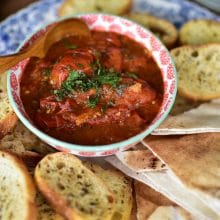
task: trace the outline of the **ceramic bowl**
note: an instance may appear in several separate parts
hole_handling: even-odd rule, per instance
[[[163,101],[160,109],[157,115],[148,127],[140,133],[130,138],[123,141],[107,145],[91,146],[80,145],[64,142],[48,135],[37,128],[30,119],[26,113],[20,97],[20,82],[23,71],[29,60],[29,58],[20,62],[8,71],[8,81],[7,83],[10,102],[15,112],[20,120],[26,127],[43,141],[58,150],[68,152],[76,155],[92,157],[99,156],[105,156],[114,154],[120,151],[123,151],[136,144],[158,127],[167,116],[174,102],[177,89],[177,80],[175,67],[168,51],[165,47],[150,31],[131,21],[120,17],[104,14],[84,14],[82,15],[76,15],[81,19],[93,30],[110,31],[125,35],[135,40],[144,46],[151,52],[154,59],[162,72],[164,91]],[[22,43],[18,50],[19,51],[31,44],[43,34],[50,24],[48,24],[28,38]],[[56,21],[57,22],[68,18],[64,18]]]

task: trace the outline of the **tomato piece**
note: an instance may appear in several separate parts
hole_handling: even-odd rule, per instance
[[[132,57],[128,58],[128,57],[124,59],[123,64],[123,69],[126,71],[130,72],[139,73],[143,71],[143,66],[144,68],[147,64],[147,61],[145,57],[137,56]]]
[[[48,114],[42,113],[37,113],[35,119],[38,125],[43,128],[58,128],[63,126],[64,124],[64,120],[61,116],[57,115]]]
[[[55,64],[52,70],[50,81],[53,87],[56,88],[60,88],[61,85],[63,81],[65,81],[69,74],[71,70],[76,70],[84,73],[89,75],[92,74],[93,69],[92,71],[91,63],[92,63],[94,58],[92,54],[93,53],[87,50],[79,49],[77,50],[73,50],[66,52],[64,56]]]
[[[122,54],[121,49],[114,47],[110,47],[109,49],[108,47],[104,54],[102,58],[103,65],[108,69],[113,68],[115,71],[120,72],[122,67],[123,58]]]

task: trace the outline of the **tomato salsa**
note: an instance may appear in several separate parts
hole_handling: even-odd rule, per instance
[[[92,31],[90,37],[69,36],[52,45],[44,59],[32,58],[26,67],[21,80],[21,97],[26,111],[37,127],[46,133],[58,139],[76,144],[89,145],[97,145],[108,144],[124,140],[139,133],[149,125],[158,112],[161,105],[163,94],[163,84],[160,70],[148,50],[138,43],[128,37],[111,32],[106,32]]]

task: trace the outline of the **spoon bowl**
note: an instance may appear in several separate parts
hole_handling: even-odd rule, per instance
[[[39,38],[29,47],[23,51],[15,54],[0,57],[0,74],[3,73],[11,67],[23,60],[29,57],[33,57],[33,56],[41,58],[43,58],[50,47],[51,45],[60,40],[66,36],[72,35],[83,36],[88,36],[90,35],[90,31],[88,27],[82,20],[75,18],[71,18],[59,22],[49,27],[45,33]]]

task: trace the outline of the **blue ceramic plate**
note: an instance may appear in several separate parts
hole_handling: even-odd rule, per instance
[[[61,5],[62,0],[42,0],[37,2],[9,17],[0,24],[0,55],[7,54],[15,52],[21,42],[29,35],[37,30],[46,23],[53,21],[57,18],[57,8]],[[150,13],[159,17],[165,18],[174,23],[178,28],[185,22],[191,19],[196,18],[209,18],[216,19],[220,20],[220,17],[219,17],[206,9],[201,7],[194,3],[183,0],[134,0],[133,11],[145,11]]]

